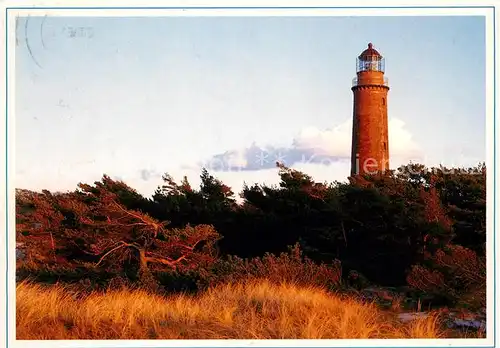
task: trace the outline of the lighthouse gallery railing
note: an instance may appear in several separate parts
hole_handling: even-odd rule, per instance
[[[359,85],[358,83],[358,79],[356,76],[354,79],[353,77],[352,84],[353,88],[354,86],[358,86]],[[386,77],[384,77],[384,81],[383,84],[384,86],[388,86],[388,78]]]

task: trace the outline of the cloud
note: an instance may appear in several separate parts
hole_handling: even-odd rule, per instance
[[[148,181],[153,178],[156,179],[158,179],[156,178],[162,175],[155,169],[143,169],[139,171],[139,175],[142,180],[144,181]]]
[[[331,162],[346,161],[350,160],[348,156],[334,156],[319,152],[312,148],[300,148],[295,146],[289,147],[279,147],[271,145],[259,146],[254,143],[247,148],[239,150],[232,150],[219,154],[215,155],[208,160],[199,163],[199,167],[204,167],[211,171],[220,172],[231,171],[229,172],[240,171],[256,171],[274,168],[277,161],[289,166],[299,163],[331,164]]]
[[[350,158],[352,129],[352,121],[349,120],[337,126],[329,129],[321,130],[314,127],[308,127],[302,130],[294,140],[293,145],[296,148],[303,151],[311,151],[317,154],[341,158]]]
[[[422,150],[418,144],[412,139],[412,135],[410,131],[405,128],[405,122],[399,119],[391,119],[389,122],[389,138],[390,154],[391,158],[395,158],[397,160],[407,161],[411,160],[415,161],[419,161],[423,160],[423,154]]]
[[[274,168],[276,162],[280,162],[290,167],[317,164],[328,166],[341,163],[350,163],[351,152],[352,120],[348,120],[336,126],[322,130],[315,127],[308,127],[301,130],[293,139],[292,143],[288,146],[278,146],[271,144],[260,146],[255,143],[246,148],[234,149],[213,156],[205,161],[198,163],[199,167],[206,167],[209,171],[218,172],[259,171]],[[405,123],[398,119],[390,119],[389,124],[389,141],[391,161],[399,163],[422,160],[422,153],[420,147],[412,138],[411,132],[405,128]]]

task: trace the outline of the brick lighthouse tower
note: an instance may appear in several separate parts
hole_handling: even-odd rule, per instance
[[[389,89],[387,80],[384,76],[385,66],[384,59],[370,42],[368,48],[361,53],[357,59],[357,76],[353,81],[352,89],[354,96],[351,165],[351,176],[367,174],[373,174],[389,169],[388,119],[387,112],[387,96]]]

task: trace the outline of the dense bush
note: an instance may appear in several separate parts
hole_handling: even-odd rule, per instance
[[[425,292],[442,296],[448,299],[452,304],[456,304],[474,309],[486,308],[486,262],[485,257],[479,256],[473,251],[458,245],[449,245],[444,248],[427,257],[426,262],[427,265],[414,265],[408,275],[408,283],[415,288]]]
[[[285,283],[306,286],[311,285],[330,289],[334,289],[340,285],[342,277],[342,272],[340,261],[334,260],[330,265],[316,263],[303,255],[298,244],[290,248],[287,253],[283,252],[277,256],[269,253],[263,256],[250,259],[243,259],[236,256],[230,256],[225,260],[221,260],[215,264],[209,275],[208,281],[209,285],[217,285],[217,283],[236,283],[245,280],[254,280],[265,279],[272,283],[278,284]]]
[[[298,244],[289,247],[289,251],[276,255],[268,253],[262,257],[257,257],[249,259],[245,259],[235,256],[223,257],[209,267],[202,267],[184,272],[175,271],[159,272],[155,274],[162,289],[171,292],[194,292],[221,284],[258,280],[264,279],[275,284],[285,283],[306,286],[313,286],[331,289],[338,288],[342,280],[342,272],[340,261],[336,260],[331,264],[316,263],[304,256]]]

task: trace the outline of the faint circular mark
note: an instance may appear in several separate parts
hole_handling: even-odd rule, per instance
[[[38,62],[35,58],[31,49],[28,38],[28,25],[30,17],[29,14],[26,19],[24,29],[25,27],[25,42],[29,53],[32,59],[35,63],[40,69],[44,69],[43,68]]]
[[[43,18],[43,19],[40,26],[40,34],[42,46],[45,50],[46,48],[46,46],[44,41],[43,30],[44,26],[47,16],[46,14]]]

